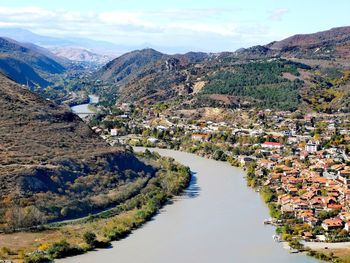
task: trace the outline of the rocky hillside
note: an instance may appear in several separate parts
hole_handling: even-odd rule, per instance
[[[65,72],[65,66],[62,65],[63,61],[59,62],[55,60],[56,57],[48,51],[32,44],[22,44],[13,40],[5,38],[0,38],[0,72],[1,72],[18,83],[26,85],[28,84],[31,88],[37,85],[44,87],[49,86],[49,82],[46,77],[51,74],[59,74]]]
[[[71,47],[67,46],[69,47],[51,47],[49,48],[51,52],[55,54],[57,56],[66,59],[77,62],[81,62],[92,63],[99,65],[103,65],[110,61],[111,57],[104,55],[98,54],[83,48],[75,47]]]
[[[350,27],[340,27],[338,28],[333,28],[329,30],[312,34],[301,34],[290,37],[281,41],[277,41],[269,44],[267,46],[269,49],[290,55],[309,58],[337,59],[346,59],[350,58]]]
[[[192,89],[189,77],[189,72],[194,65],[205,61],[209,56],[208,54],[192,52],[186,54],[170,55],[163,54],[152,49],[145,49],[131,52],[117,58],[106,65],[96,74],[96,78],[109,84],[107,88],[103,90],[105,95],[118,93],[119,101],[130,101],[139,100],[152,103],[156,101],[167,99],[182,94],[188,94]]]
[[[256,46],[231,52],[225,52],[216,54],[194,53],[189,53],[182,55],[166,55],[150,49],[135,51],[124,55],[110,62],[99,71],[95,78],[104,81],[105,87],[99,91],[105,100],[111,100],[117,98],[117,102],[137,102],[153,104],[158,102],[179,99],[182,106],[188,108],[209,106],[210,107],[253,107],[272,108],[284,110],[294,110],[298,108],[323,111],[349,110],[347,103],[349,97],[348,80],[347,76],[350,65],[348,58],[350,47],[350,27],[343,27],[308,35],[297,35],[278,42],[274,42],[263,46]]]
[[[276,41],[263,46],[257,46],[245,49],[240,49],[235,52],[238,57],[248,58],[261,57],[278,57],[299,58],[317,60],[346,60],[350,58],[350,27],[341,27],[337,28],[333,28],[329,30],[310,34],[300,34],[289,37],[280,41]]]
[[[39,97],[30,91],[18,85],[0,74],[0,222],[0,229],[27,227],[41,222],[75,217],[103,209],[111,205],[122,201],[139,191],[147,181],[154,174],[154,168],[147,166],[139,160],[131,153],[122,148],[112,148],[90,130],[78,117],[67,110]]]

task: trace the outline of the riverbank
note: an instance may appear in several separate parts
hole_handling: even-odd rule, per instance
[[[302,242],[303,245],[313,250],[332,249],[343,249],[345,248],[350,249],[350,242],[339,242],[335,243],[325,242]]]
[[[92,114],[96,113],[96,107],[93,105],[99,102],[99,97],[94,95],[90,95],[89,94],[88,99],[85,103],[81,104],[76,104],[78,105],[71,106],[71,110],[81,118],[83,119]]]
[[[313,263],[318,261],[301,254],[290,254],[287,250],[283,249],[282,244],[273,241],[274,228],[262,225],[263,220],[268,216],[268,212],[262,201],[257,197],[257,193],[246,186],[244,178],[244,172],[240,169],[231,166],[227,163],[203,158],[188,153],[163,149],[153,149],[162,155],[173,158],[178,162],[190,167],[193,174],[193,178],[189,188],[180,197],[176,197],[173,203],[164,207],[157,216],[127,238],[117,242],[112,242],[112,247],[107,250],[99,250],[80,256],[58,260],[57,263],[71,263],[82,262],[87,263],[121,261],[119,262],[168,263],[186,262],[199,263],[210,263],[214,262],[231,263],[233,259],[238,262],[258,262],[263,263],[278,262],[301,263]]]
[[[303,252],[303,254],[323,261],[342,262],[347,262],[346,259],[350,253],[350,248],[344,256],[340,253],[335,253],[338,252],[331,248],[326,249],[321,249],[303,246],[304,243],[300,243],[300,233],[291,233],[287,235],[283,234],[284,229],[290,225],[285,222],[274,227],[275,232],[283,240],[283,248],[289,252],[294,253]],[[204,155],[197,152],[193,152],[191,148],[181,147],[181,150],[202,157],[219,161],[225,162],[234,167],[238,167],[245,171],[245,180],[248,186],[258,192],[261,198],[264,202],[269,211],[269,215],[273,218],[278,219],[280,218],[281,214],[279,210],[276,206],[273,201],[277,198],[275,194],[268,189],[268,187],[264,186],[262,182],[255,181],[255,174],[254,165],[243,166],[236,160],[232,158],[228,158],[224,160],[214,158],[215,153],[208,153]],[[316,244],[319,242],[311,242]]]
[[[107,212],[85,218],[83,222],[79,221],[72,222],[61,226],[55,225],[45,225],[40,231],[34,232],[20,232],[0,235],[0,259],[9,259],[15,262],[43,262],[47,260],[80,254],[90,251],[96,248],[101,248],[108,247],[111,241],[122,239],[151,219],[172,197],[178,195],[188,186],[191,176],[190,170],[168,158],[147,152],[138,156],[150,164],[160,168],[154,177],[150,177],[144,176],[147,181],[145,186],[141,190],[136,192],[117,206],[118,213],[111,213]],[[124,189],[126,193],[133,189]]]

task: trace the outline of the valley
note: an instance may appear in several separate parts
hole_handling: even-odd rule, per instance
[[[257,261],[315,262],[319,260],[349,262],[350,249],[326,248],[326,245],[314,250],[308,247],[308,242],[349,242],[350,112],[350,67],[349,63],[350,27],[340,27],[312,34],[293,36],[283,40],[230,52],[211,53],[195,52],[169,55],[150,48],[131,51],[121,55],[103,54],[85,47],[67,44],[43,46],[0,36],[0,257],[15,262],[43,262],[109,247],[112,241],[118,241],[111,250],[103,250],[107,257],[93,251],[94,261],[109,260],[114,251],[125,261],[138,261],[142,259],[130,258],[130,247],[152,239],[145,232],[156,233],[160,241],[173,218],[182,217],[186,219],[176,232],[180,235],[199,233],[203,242],[197,248],[212,246],[214,253],[208,250],[207,261],[203,258],[199,262],[213,262],[213,255],[221,253],[223,263],[232,260],[231,247],[236,251],[240,241],[248,243],[240,249],[247,251],[271,241],[267,246],[272,254],[257,253],[254,260],[246,252],[238,255],[243,261]],[[258,243],[250,244],[242,238],[230,239],[239,230],[230,228],[236,225],[255,228]],[[199,188],[193,202],[204,202],[196,207],[186,208],[192,200],[179,200],[192,190],[191,178],[198,181]],[[207,209],[204,203],[211,207],[203,218],[218,217],[202,224],[199,229],[185,224]],[[148,254],[147,262],[160,262],[169,255],[165,247],[159,247]],[[251,191],[259,192],[264,201],[244,208],[238,205],[259,197]],[[290,253],[303,252],[292,256],[271,240],[271,236],[289,246]],[[173,258],[174,262],[195,256],[182,248],[183,254]],[[207,196],[216,182],[225,190],[225,197],[217,189],[214,194]],[[179,236],[174,235],[171,247],[191,246],[178,240]],[[241,214],[258,220],[261,226],[256,221],[233,221]],[[209,245],[216,233],[222,242],[220,246]],[[135,152],[134,147],[159,148],[155,151]],[[212,224],[213,233],[203,234],[208,224]],[[27,34],[43,41],[60,41]],[[262,222],[276,226],[267,231]],[[89,262],[91,255],[82,255],[83,262]],[[79,256],[61,262],[78,262]],[[170,212],[182,207],[187,213]],[[222,172],[224,176],[214,180],[215,174]],[[214,231],[217,224],[226,227]],[[247,187],[242,184],[242,176],[246,179]],[[216,211],[221,199],[223,208]],[[129,248],[121,251],[118,244]],[[146,223],[160,212],[153,222]]]

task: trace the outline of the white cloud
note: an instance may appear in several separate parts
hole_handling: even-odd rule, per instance
[[[186,31],[192,34],[193,32],[198,33],[203,33],[214,34],[219,35],[225,37],[230,37],[237,36],[237,26],[233,25],[234,24],[228,25],[223,25],[225,26],[212,24],[194,23],[171,23],[163,28],[169,31],[175,30],[178,31]]]
[[[286,14],[289,13],[289,9],[285,8],[276,8],[278,9],[273,9],[275,10],[270,11],[269,19],[275,21],[281,21]]]
[[[0,26],[12,26],[25,28],[40,34],[55,36],[79,37],[79,36],[125,44],[139,44],[147,42],[157,45],[165,45],[172,46],[176,45],[189,46],[200,46],[203,50],[220,49],[233,43],[241,43],[239,47],[248,45],[251,41],[258,40],[262,44],[268,34],[269,29],[252,21],[238,23],[234,18],[234,13],[240,10],[208,9],[174,9],[147,11],[136,11],[114,10],[106,12],[74,12],[63,9],[53,10],[48,10],[37,7],[9,8],[0,6]],[[271,13],[271,19],[278,19],[289,10],[279,9]]]

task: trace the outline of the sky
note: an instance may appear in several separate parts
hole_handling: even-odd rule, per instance
[[[204,51],[208,52],[233,51],[239,48],[268,43],[275,40],[279,40],[298,33],[311,33],[321,31],[340,26],[350,26],[350,0],[214,0],[91,0],[0,0],[0,27],[14,27],[27,29],[39,34],[58,37],[82,37],[97,40],[102,40],[126,46],[137,46],[148,45],[165,49],[177,48],[183,51]]]

